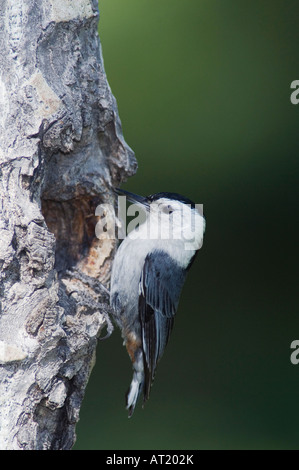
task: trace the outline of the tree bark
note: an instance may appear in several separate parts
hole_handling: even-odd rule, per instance
[[[136,159],[124,140],[115,100],[107,83],[97,30],[99,14],[97,0],[0,0],[0,305],[0,449],[70,449],[75,442],[75,429],[85,389],[94,361],[97,340],[106,318],[108,299],[99,282],[109,286],[110,267],[115,248],[115,240],[101,240],[95,237],[95,226],[99,218],[95,214],[95,208],[101,203],[115,204],[112,188],[136,171]]]

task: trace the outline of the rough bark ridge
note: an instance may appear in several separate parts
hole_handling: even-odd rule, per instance
[[[113,240],[100,240],[95,237],[95,207],[102,202],[115,203],[110,186],[117,185],[136,171],[135,156],[123,139],[116,103],[106,80],[97,29],[99,12],[96,0],[0,0],[0,305],[0,449],[71,449],[75,439],[75,428],[84,392],[92,366],[98,334],[105,322],[103,315],[108,302],[96,280],[108,285],[111,259],[115,246]]]

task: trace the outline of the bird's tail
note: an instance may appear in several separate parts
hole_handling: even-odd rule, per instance
[[[129,410],[128,417],[131,417],[133,413],[138,399],[142,391],[144,391],[144,373],[142,353],[140,356],[133,364],[133,378],[128,391],[126,395],[126,408]]]

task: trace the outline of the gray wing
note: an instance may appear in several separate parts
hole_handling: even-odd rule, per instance
[[[148,399],[158,360],[162,357],[172,329],[182,287],[184,283],[187,272],[174,262],[166,252],[155,250],[146,257],[139,285],[139,315],[141,324],[144,360],[145,383],[144,388],[144,399]]]

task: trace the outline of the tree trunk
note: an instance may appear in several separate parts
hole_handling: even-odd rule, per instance
[[[94,209],[101,203],[115,204],[111,189],[136,171],[135,156],[123,139],[116,103],[106,79],[97,31],[99,11],[96,0],[0,0],[0,305],[0,449],[70,449],[75,442],[75,429],[85,389],[94,361],[97,339],[104,322],[109,300],[98,281],[107,286],[109,282],[110,268],[115,246],[115,240],[95,238],[95,226],[98,220]]]

